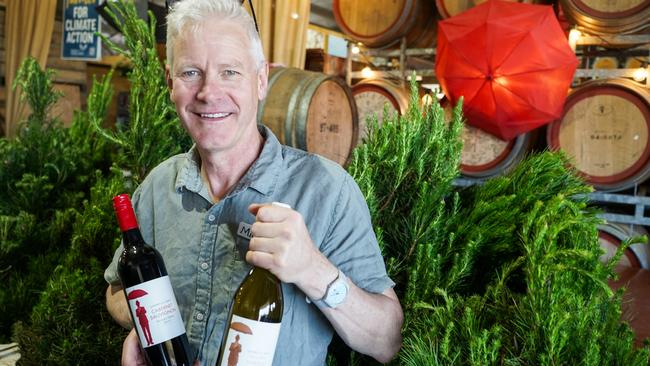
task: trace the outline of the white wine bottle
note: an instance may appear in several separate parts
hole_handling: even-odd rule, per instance
[[[268,271],[262,268],[254,267],[245,278],[235,295],[225,336],[222,344],[218,365],[228,366],[237,365],[272,365],[281,324],[283,308],[283,295],[280,281]]]
[[[272,365],[282,320],[283,310],[283,295],[281,283],[277,277],[264,268],[253,267],[244,279],[235,294],[225,335],[223,340],[217,366],[251,365],[268,366]],[[275,206],[290,207],[287,205],[274,202]]]

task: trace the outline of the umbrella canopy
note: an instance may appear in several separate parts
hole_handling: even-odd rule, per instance
[[[145,290],[140,289],[136,289],[128,293],[127,296],[128,299],[131,300],[139,298],[148,294]]]
[[[468,123],[506,140],[550,122],[561,116],[564,102],[578,62],[556,18],[551,6],[547,6],[492,0],[470,9],[458,15],[439,22],[438,45],[436,60],[436,75],[445,94],[455,105],[460,97],[464,97],[464,112]]]
[[[239,322],[232,322],[230,326],[230,328],[239,332],[247,334],[252,334],[252,329],[251,331],[250,327],[243,323]]]

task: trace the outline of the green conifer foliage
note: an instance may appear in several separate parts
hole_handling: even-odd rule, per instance
[[[414,83],[410,108],[404,117],[385,118],[381,129],[372,121],[368,140],[355,151],[349,169],[368,201],[374,224],[405,312],[404,345],[395,364],[416,365],[648,365],[649,349],[634,349],[632,330],[621,321],[621,293],[612,293],[606,281],[614,275],[613,267],[629,242],[622,246],[607,266],[600,263],[596,212],[587,205],[586,193],[591,191],[570,169],[567,158],[561,154],[546,152],[529,156],[511,173],[465,189],[455,189],[451,183],[457,175],[460,156],[459,134],[461,123],[459,105],[449,122],[444,122],[444,115],[437,104],[423,110],[418,109]]]
[[[23,89],[23,101],[28,104],[32,113],[21,123],[18,137],[12,140],[0,139],[0,254],[0,280],[4,283],[0,290],[0,341],[8,341],[12,322],[27,316],[57,264],[63,259],[77,211],[95,178],[95,171],[108,171],[108,152],[103,144],[95,139],[87,117],[95,112],[76,113],[72,128],[64,129],[56,118],[50,118],[50,109],[59,97],[52,87],[53,71],[42,71],[34,58],[27,58],[20,67],[15,84]]]
[[[73,232],[70,239],[71,244],[63,260],[49,276],[46,289],[42,293],[28,320],[16,323],[14,327],[14,340],[20,344],[21,354],[20,365],[36,365],[49,364],[53,365],[94,364],[113,365],[119,363],[122,342],[127,332],[116,325],[106,310],[104,294],[107,286],[103,278],[103,272],[112,257],[113,249],[119,242],[118,230],[113,228],[114,217],[110,197],[125,191],[124,180],[117,174],[108,179],[99,177],[96,184],[92,187],[89,199],[85,201],[77,214]]]
[[[404,116],[391,115],[385,109],[383,126],[379,129],[376,117],[369,123],[370,129],[365,143],[355,149],[348,170],[360,187],[368,204],[382,251],[387,261],[389,274],[401,280],[405,280],[406,272],[418,244],[424,242],[437,242],[439,233],[436,228],[444,217],[444,200],[453,191],[452,182],[458,175],[462,143],[460,139],[461,122],[460,103],[454,111],[454,116],[448,125],[444,120],[444,111],[438,105],[422,110],[418,105],[417,85],[413,82],[409,109]]]
[[[155,51],[153,34],[155,22],[148,24],[137,18],[133,2],[111,3],[111,9],[122,16],[121,25],[126,41],[126,49],[118,50],[129,58],[132,68],[128,75],[131,84],[129,106],[130,122],[111,131],[101,126],[114,124],[106,121],[106,110],[111,97],[110,73],[103,79],[94,83],[88,98],[88,111],[76,113],[71,129],[55,128],[54,134],[64,134],[75,143],[62,142],[63,154],[74,156],[76,165],[85,169],[82,180],[86,185],[84,189],[69,191],[75,199],[66,198],[62,203],[66,209],[54,216],[53,227],[66,230],[54,241],[60,249],[46,271],[31,270],[42,275],[37,285],[23,283],[15,286],[33,294],[29,305],[25,304],[22,313],[31,314],[28,318],[14,312],[7,315],[13,321],[20,319],[13,327],[13,339],[19,343],[22,357],[19,363],[25,365],[117,364],[119,360],[122,342],[126,334],[110,317],[105,308],[105,292],[107,285],[103,278],[103,272],[112,258],[120,237],[110,200],[117,193],[131,192],[150,170],[166,158],[189,148],[191,141],[182,129],[170,102],[164,78],[164,71]],[[0,220],[0,238],[4,237],[5,229],[23,233],[31,221]],[[13,249],[15,240],[10,240],[6,246]],[[31,217],[33,211],[27,211],[26,217]],[[75,155],[76,149],[84,153]],[[34,185],[41,180],[33,179]],[[7,178],[8,185],[13,179]],[[23,240],[17,245],[25,245]]]
[[[648,349],[634,350],[632,330],[621,322],[621,293],[609,290],[606,280],[611,278],[616,257],[607,266],[599,263],[595,213],[587,204],[584,194],[590,190],[567,167],[566,157],[550,152],[530,157],[510,174],[464,190],[453,187],[460,160],[461,106],[456,107],[450,122],[437,104],[421,110],[414,83],[410,107],[405,117],[386,117],[380,129],[375,118],[366,143],[355,150],[349,169],[367,199],[380,244],[405,312],[404,346],[394,364],[417,365],[648,365]],[[64,129],[46,113],[57,97],[51,88],[51,72],[40,70],[34,61],[25,62],[19,78],[33,111],[15,140],[0,139],[0,304],[0,342],[6,342],[13,321],[13,339],[20,343],[23,365],[117,364],[125,331],[115,324],[105,310],[103,272],[120,240],[110,200],[115,194],[132,190],[155,165],[171,155],[187,149],[191,141],[182,130],[167,95],[162,68],[153,47],[153,26],[138,19],[132,3],[111,4],[113,12],[120,15],[127,48],[120,51],[131,60],[130,123],[115,130],[104,129],[106,108],[112,95],[109,76],[94,83],[88,101],[89,110],[76,112],[71,129]],[[352,364],[364,365],[372,362],[356,354]]]
[[[135,183],[140,182],[150,170],[167,157],[187,150],[191,144],[191,139],[182,128],[170,99],[167,85],[164,76],[164,69],[156,51],[155,34],[156,25],[154,16],[150,15],[150,24],[138,18],[136,10],[132,3],[119,1],[109,3],[108,13],[119,26],[125,40],[125,48],[121,48],[106,38],[102,37],[109,48],[127,57],[132,65],[128,76],[131,86],[129,97],[129,121],[127,126],[121,126],[115,131],[101,130],[104,136],[118,147],[121,152],[115,156],[115,164],[121,168],[132,173]]]

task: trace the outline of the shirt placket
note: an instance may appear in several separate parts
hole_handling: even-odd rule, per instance
[[[212,296],[212,279],[213,257],[214,244],[217,239],[219,228],[217,222],[222,206],[220,205],[214,205],[207,213],[204,221],[197,266],[197,284],[195,298],[195,307],[192,315],[191,340],[201,345],[206,336],[208,314],[210,307],[210,300]],[[198,351],[203,353],[203,350]]]

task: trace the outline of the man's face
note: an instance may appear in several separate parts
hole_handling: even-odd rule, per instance
[[[168,82],[171,96],[183,125],[201,151],[209,153],[223,151],[250,142],[258,133],[256,126],[257,102],[265,96],[268,72],[266,66],[258,68],[251,55],[251,45],[244,29],[235,22],[224,20],[216,20],[202,23],[197,32],[186,32],[177,39],[173,47],[173,69],[168,71]]]

